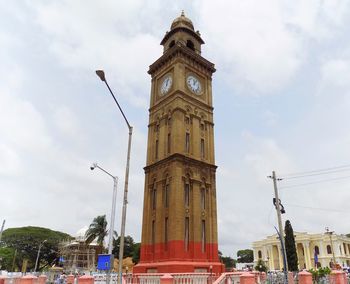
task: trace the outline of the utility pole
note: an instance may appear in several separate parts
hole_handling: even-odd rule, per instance
[[[335,269],[336,265],[336,261],[335,256],[333,245],[332,236],[334,232],[335,231],[329,231],[329,227],[326,227],[325,230],[327,231],[324,233],[329,235],[331,247],[333,259],[333,265],[332,265],[333,267],[331,268]]]
[[[2,234],[4,229],[5,223],[6,220],[4,218],[0,232],[0,244],[1,246]]]
[[[280,200],[278,194],[277,181],[283,180],[276,178],[276,176],[275,171],[272,171],[272,176],[267,176],[273,180],[274,189],[275,201],[275,206],[277,214],[278,223],[279,231],[279,236],[281,245],[281,249],[283,258],[284,265],[285,283],[288,284],[288,265],[286,255],[285,243],[284,238],[284,232],[282,224],[281,211],[281,206]]]

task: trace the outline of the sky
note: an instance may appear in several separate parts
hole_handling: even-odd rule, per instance
[[[5,228],[27,226],[41,226],[75,235],[81,228],[89,225],[96,216],[106,214],[110,220],[113,180],[102,172],[89,170],[94,161],[119,178],[117,201],[116,230],[120,228],[121,202],[125,171],[128,130],[106,87],[95,74],[95,69],[104,69],[109,83],[134,130],[132,143],[126,233],[140,242],[147,138],[148,112],[150,97],[150,77],[147,73],[149,65],[162,55],[161,40],[175,18],[184,10],[206,43],[202,48],[202,56],[214,63],[217,70],[213,77],[213,90],[216,158],[219,249],[227,256],[236,257],[237,250],[251,247],[251,243],[274,233],[277,222],[273,203],[273,183],[267,176],[274,170],[282,180],[278,182],[281,199],[286,211],[282,220],[290,220],[295,232],[324,233],[326,225],[337,234],[349,233],[350,163],[350,2],[345,0],[244,1],[228,0],[206,1],[154,1],[70,0],[52,1],[0,0],[0,221],[6,219]],[[310,171],[332,168],[332,173]]]

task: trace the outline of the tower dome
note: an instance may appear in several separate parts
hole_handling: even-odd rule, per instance
[[[181,14],[181,15],[174,20],[171,25],[171,30],[172,30],[179,27],[188,28],[194,31],[194,27],[192,21],[188,18],[185,15],[183,10]]]

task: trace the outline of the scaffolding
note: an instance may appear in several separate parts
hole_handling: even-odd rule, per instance
[[[71,241],[67,241],[60,243],[59,248],[60,261],[63,266],[64,271],[73,273],[77,273],[95,271],[96,267],[97,255],[98,250],[98,245],[94,243],[86,244],[85,241],[77,240],[73,240]]]

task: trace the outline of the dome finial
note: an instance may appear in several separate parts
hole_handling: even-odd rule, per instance
[[[182,9],[181,16],[184,17],[185,17],[184,9],[183,11]]]

